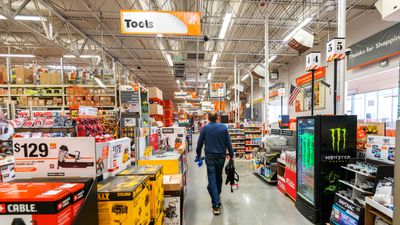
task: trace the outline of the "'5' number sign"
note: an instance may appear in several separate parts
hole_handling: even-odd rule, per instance
[[[345,57],[345,38],[335,38],[333,39],[327,43],[326,50],[326,61],[329,62],[333,61],[335,59],[344,59]]]

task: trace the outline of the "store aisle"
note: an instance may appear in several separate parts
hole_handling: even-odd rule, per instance
[[[207,191],[207,183],[206,166],[199,168],[193,161],[195,155],[194,151],[189,153],[189,166],[188,181],[184,211],[184,225],[246,225],[250,224],[259,225],[312,225],[307,219],[297,211],[293,202],[277,190],[277,186],[270,186],[251,173],[251,165],[247,162],[236,162],[237,171],[240,176],[240,189],[231,194],[229,186],[224,186],[222,196],[222,212],[220,216],[215,216],[212,214],[210,198]],[[194,150],[197,143],[197,135],[193,137]]]

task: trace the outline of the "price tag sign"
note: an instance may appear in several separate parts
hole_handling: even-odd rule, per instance
[[[319,52],[310,52],[306,57],[306,71],[316,70],[320,68],[321,66],[321,53]]]
[[[346,47],[345,42],[345,38],[335,38],[333,39],[327,43],[326,50],[327,54],[326,57],[326,61],[329,62],[334,61],[332,60],[336,59],[340,60],[345,58],[345,51]]]
[[[15,165],[16,179],[22,179],[38,177],[96,177],[95,144],[95,139],[92,137],[76,137],[74,138],[64,137],[62,138],[17,138],[13,139],[13,148],[15,160]]]

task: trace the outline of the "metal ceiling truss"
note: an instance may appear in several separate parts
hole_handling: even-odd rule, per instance
[[[80,55],[85,49],[88,44],[93,47],[90,49],[99,51],[109,58],[110,63],[114,57],[102,48],[100,43],[89,37],[77,27],[70,22],[46,0],[26,0],[16,9],[14,9],[12,4],[5,4],[3,0],[0,2],[0,13],[14,23],[15,23],[32,33],[47,39],[55,45],[74,55]],[[40,23],[38,23],[27,21],[14,20],[13,18],[20,13],[23,12],[28,5],[36,10],[29,10],[30,14],[40,17]],[[102,57],[103,61],[107,62],[106,57]],[[141,80],[138,76],[137,79]]]

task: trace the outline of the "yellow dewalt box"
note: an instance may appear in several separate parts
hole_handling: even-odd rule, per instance
[[[137,161],[139,166],[144,165],[162,165],[163,167],[163,171],[164,175],[170,175],[183,173],[182,157],[181,154],[173,153],[169,154],[157,155],[154,155],[145,159],[141,159]]]
[[[163,167],[160,165],[146,165],[140,166],[130,167],[120,172],[117,176],[129,176],[148,175],[150,178],[150,216],[153,221],[158,218],[163,211],[164,201],[164,197],[163,174]]]
[[[157,219],[154,223],[153,225],[163,225],[164,223],[164,213],[161,213]]]
[[[150,223],[150,207],[149,196],[150,198],[149,188],[150,176],[118,176],[116,177],[111,177],[103,181],[98,184],[98,203],[99,225],[110,225],[114,224],[125,225],[148,224]]]

